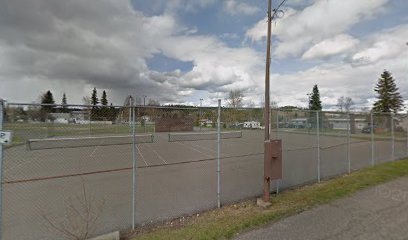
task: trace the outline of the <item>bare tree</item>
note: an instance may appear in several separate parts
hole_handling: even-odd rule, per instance
[[[48,225],[49,225],[50,229],[57,233],[62,235],[65,239],[74,240],[85,240],[89,238],[96,230],[97,222],[102,211],[104,203],[103,199],[98,205],[98,201],[94,198],[88,195],[87,190],[85,186],[84,180],[82,178],[82,191],[80,195],[77,195],[73,198],[68,198],[68,206],[66,207],[66,211],[65,218],[61,220],[57,220],[57,217],[53,218],[49,215],[43,213],[42,215]]]
[[[241,90],[231,90],[229,93],[228,98],[226,99],[228,103],[229,107],[233,108],[237,108],[242,106],[243,98],[244,96]]]
[[[160,106],[160,102],[157,100],[153,99],[149,99],[148,104],[146,105],[151,106]]]
[[[344,108],[344,103],[345,101],[344,96],[342,96],[338,98],[337,103],[337,107],[338,107],[340,112],[343,112]]]
[[[351,110],[351,106],[354,104],[352,98],[348,97],[340,96],[337,101],[337,105],[339,109],[339,111],[344,112],[342,111],[349,112]]]
[[[85,105],[91,105],[91,101],[90,97],[86,96],[85,95],[82,99],[82,103]]]
[[[344,108],[346,112],[349,112],[350,111],[352,106],[354,103],[352,99],[353,98],[347,97],[346,97],[344,101]]]
[[[135,100],[135,105],[142,105],[143,102],[141,97],[136,97]]]

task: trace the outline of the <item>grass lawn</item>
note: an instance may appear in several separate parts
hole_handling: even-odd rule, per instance
[[[137,229],[133,234],[129,234],[123,239],[132,240],[173,239],[228,239],[232,238],[241,232],[260,226],[309,209],[317,205],[326,203],[352,194],[360,190],[392,180],[403,176],[408,175],[408,159],[386,163],[362,170],[354,172],[349,175],[292,190],[285,191],[271,198],[272,206],[266,209],[262,209],[256,206],[255,200],[249,200],[238,204],[226,206],[221,208],[197,215],[176,219],[160,225],[144,227]]]
[[[25,142],[30,139],[40,139],[54,137],[79,137],[84,136],[107,135],[130,135],[132,132],[132,128],[127,124],[114,124],[110,125],[106,124],[65,124],[43,123],[4,123],[3,129],[7,130],[11,130],[13,133],[13,138],[12,145],[21,144]],[[140,134],[145,132],[144,126],[136,125],[136,133]],[[154,126],[150,125],[146,125],[146,132],[150,133],[154,132]]]

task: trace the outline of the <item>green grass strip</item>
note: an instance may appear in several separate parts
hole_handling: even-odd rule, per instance
[[[362,170],[354,172],[349,175],[292,190],[285,191],[271,198],[272,206],[267,209],[262,209],[256,206],[255,201],[249,201],[235,205],[227,206],[200,215],[187,223],[177,227],[163,226],[144,234],[136,236],[130,239],[150,240],[157,239],[230,239],[240,232],[260,226],[309,209],[317,205],[327,203],[340,198],[348,196],[358,191],[404,176],[408,175],[408,159],[381,164]]]

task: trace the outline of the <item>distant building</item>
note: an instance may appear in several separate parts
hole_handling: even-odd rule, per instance
[[[53,122],[56,123],[68,124],[71,118],[71,114],[69,113],[50,113],[51,118],[54,119]]]
[[[290,128],[306,128],[308,125],[308,119],[306,118],[293,118],[295,119],[291,119],[288,126]]]
[[[329,118],[328,121],[332,129],[339,130],[346,130],[349,128],[348,123],[349,125],[349,119],[341,118]],[[366,119],[355,119],[354,122],[355,129],[360,129],[360,130],[367,126],[367,122]],[[349,127],[351,128],[351,126]]]

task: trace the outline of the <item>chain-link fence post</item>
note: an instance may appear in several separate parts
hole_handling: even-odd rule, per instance
[[[395,136],[394,121],[394,115],[392,112],[390,117],[391,119],[391,127],[392,143],[392,154],[391,159],[392,161],[395,160]]]
[[[135,111],[135,107],[131,98],[131,111],[132,117],[131,121],[132,127],[132,227],[133,231],[135,227],[136,213],[135,215],[136,209],[136,133],[135,128],[136,122]]]
[[[406,137],[406,157],[408,157],[408,122],[406,126],[405,125]],[[408,118],[408,114],[407,113],[406,118]]]
[[[347,153],[348,169],[348,174],[352,173],[351,172],[351,164],[350,147],[350,140],[351,124],[351,120],[350,113],[348,113],[347,116],[348,116],[347,121],[348,121],[347,128]]]
[[[374,157],[375,159],[374,153],[375,155],[374,144],[374,126],[373,113],[370,113],[370,126],[371,142],[371,165],[374,166],[375,162],[375,161]]]
[[[3,179],[3,146],[0,142],[0,239],[2,239],[2,219],[3,211],[2,207],[3,191],[3,183],[2,185]],[[0,98],[0,131],[4,130],[3,129],[3,123],[4,107],[4,103],[3,99]]]
[[[278,140],[279,136],[279,112],[277,108],[276,113],[276,137]],[[278,178],[276,181],[276,194],[280,193],[279,192],[279,189],[280,181]]]
[[[320,178],[320,130],[319,115],[319,111],[316,111],[316,124],[317,142],[317,173],[318,181],[319,183],[321,179]]]
[[[220,196],[220,151],[221,151],[220,147],[221,127],[220,128],[221,122],[220,123],[221,116],[221,99],[218,99],[218,103],[217,130],[217,205],[219,209],[221,205]]]

